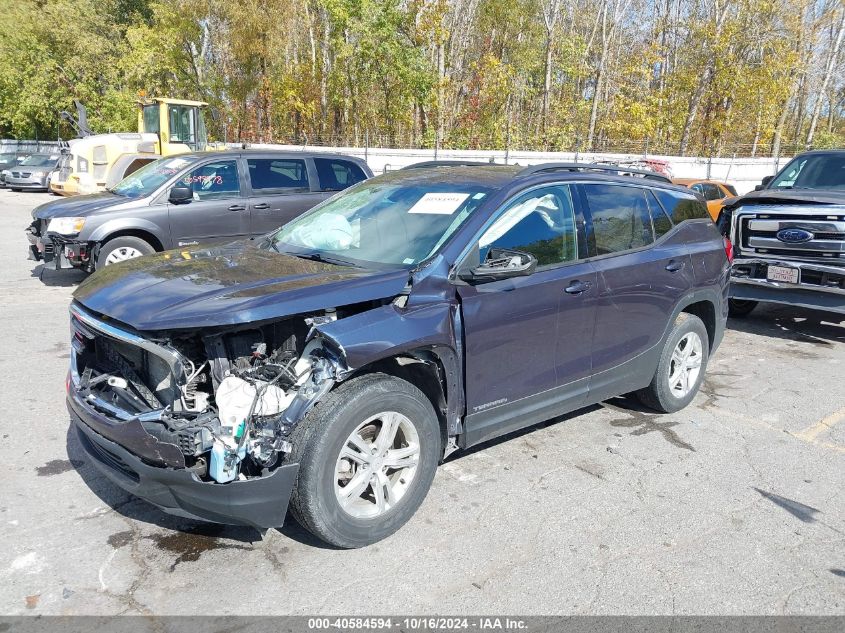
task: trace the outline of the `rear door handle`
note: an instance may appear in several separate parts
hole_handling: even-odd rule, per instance
[[[246,206],[244,205],[240,205],[236,204],[228,207],[229,212],[230,211],[242,211],[246,210]]]
[[[684,262],[675,260],[671,260],[665,267],[666,270],[670,272],[676,272],[680,270],[684,267]]]
[[[264,210],[269,208],[270,207],[269,203],[261,203],[251,206],[255,210]]]
[[[584,282],[577,280],[572,282],[565,288],[565,292],[569,294],[575,295],[579,295],[587,291],[589,291],[592,286],[592,283],[588,281]]]

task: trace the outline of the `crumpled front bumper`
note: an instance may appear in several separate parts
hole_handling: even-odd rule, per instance
[[[61,238],[54,234],[38,235],[30,228],[25,232],[29,243],[28,254],[28,259],[32,261],[42,261],[46,264],[50,264],[57,269],[85,268],[91,264],[91,245],[87,242],[80,242],[69,239]]]
[[[250,526],[261,529],[281,526],[284,522],[288,504],[299,467],[297,463],[282,465],[269,475],[222,484],[201,481],[193,472],[185,468],[175,468],[153,465],[93,429],[109,420],[86,405],[73,391],[72,386],[68,396],[68,408],[82,447],[93,465],[117,486],[175,516],[224,524]],[[119,437],[121,422],[108,423],[111,437]]]

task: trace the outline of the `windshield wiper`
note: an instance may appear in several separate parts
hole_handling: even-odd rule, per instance
[[[309,253],[305,253],[301,254],[297,253],[291,253],[301,258],[332,264],[352,267],[356,267],[355,265],[346,260],[339,258],[325,255],[319,252],[313,252]]]

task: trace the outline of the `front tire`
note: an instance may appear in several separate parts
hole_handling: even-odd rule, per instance
[[[406,381],[384,374],[375,373],[354,378],[336,388],[297,425],[291,437],[293,448],[291,460],[299,462],[300,468],[291,499],[291,509],[294,516],[303,527],[325,542],[341,548],[356,548],[372,544],[394,533],[414,515],[429,490],[441,455],[439,421],[431,403],[421,391]]]
[[[640,401],[648,407],[663,413],[673,413],[686,407],[693,399],[703,381],[709,356],[709,339],[705,325],[697,316],[686,313],[680,313],[665,342],[655,374],[649,386],[637,393]]]
[[[96,267],[97,269],[123,261],[154,253],[155,249],[152,245],[142,239],[131,236],[122,236],[110,240],[101,246],[97,258]]]

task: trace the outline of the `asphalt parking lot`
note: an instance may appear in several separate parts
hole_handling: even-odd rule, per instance
[[[88,465],[74,436],[69,434],[63,393],[69,351],[67,307],[80,273],[48,270],[24,258],[30,209],[51,196],[0,190],[0,294],[4,340],[0,348],[0,407],[2,411],[0,514],[4,546],[0,550],[0,611],[4,614],[686,614],[845,614],[845,318],[778,307],[760,309],[744,321],[732,321],[694,405],[675,415],[657,415],[621,398],[455,456],[440,468],[430,494],[415,518],[395,536],[356,552],[327,549],[292,522],[263,534],[250,529],[200,524],[170,517],[117,489]]]

